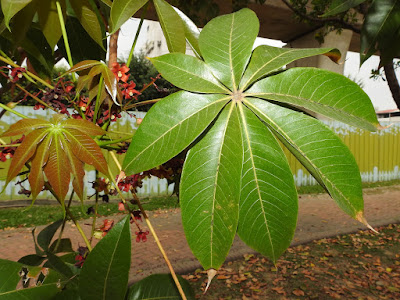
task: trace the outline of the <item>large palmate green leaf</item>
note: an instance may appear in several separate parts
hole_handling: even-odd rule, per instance
[[[241,110],[241,120],[244,155],[239,215],[238,233],[242,240],[254,249],[267,256],[275,262],[290,244],[295,230],[297,218],[297,194],[292,174],[286,158],[280,146],[268,128],[248,108],[244,107]]]
[[[182,174],[182,182],[180,188],[182,216],[182,221],[189,246],[196,257],[205,269],[218,269],[224,261],[232,244],[236,231],[238,219],[238,209],[240,190],[240,182],[242,166],[242,148],[237,107],[233,102],[224,109],[212,127],[206,132],[204,136],[188,153]]]
[[[159,105],[153,106],[134,135],[131,144],[135,146],[128,149],[123,165],[123,169],[127,175],[134,174],[157,166],[178,154],[193,142],[195,138],[203,132],[216,116],[229,99],[225,96],[221,95],[207,95],[195,94],[187,92],[178,92],[167,97],[162,100]],[[166,118],[166,111],[171,115]],[[159,150],[163,148],[168,150],[164,151]]]
[[[143,6],[149,1],[147,0],[114,0],[112,3],[110,17],[111,21],[112,29],[110,33],[111,34],[115,32],[130,18]]]
[[[185,53],[186,49],[185,29],[182,20],[172,6],[163,0],[153,0],[154,5],[156,9],[160,24],[167,42],[168,50],[171,52],[178,52]]]
[[[320,48],[304,49],[282,48],[278,48],[265,45],[261,45],[254,50],[249,64],[243,77],[240,84],[240,88],[243,90],[247,88],[251,84],[268,74],[279,70],[286,65],[296,60],[303,58],[322,54],[327,56],[337,62],[340,58],[340,52],[334,48]]]
[[[252,99],[245,103],[275,132],[277,136],[282,142],[328,192],[341,208],[353,218],[358,218],[363,209],[363,203],[360,174],[354,158],[350,151],[339,138],[328,128],[319,121],[304,114],[281,107],[259,99]]]
[[[153,299],[178,300],[182,299],[174,281],[170,274],[154,274],[147,277],[132,285],[129,289],[127,295],[126,300],[148,300]],[[181,285],[187,299],[195,299],[194,291],[188,281],[179,276],[178,275],[178,279]]]
[[[81,298],[86,300],[113,299],[117,300],[124,299],[127,287],[131,258],[131,239],[129,215],[115,225],[90,253],[86,259],[80,274],[79,287],[79,294]]]
[[[224,93],[229,92],[214,76],[207,64],[197,58],[179,53],[173,53],[150,59],[153,64],[166,80],[170,81],[171,83],[180,88],[194,92],[209,93]],[[164,70],[166,71],[164,75]]]
[[[205,61],[210,67],[217,78],[229,88],[232,90],[236,89],[250,57],[253,44],[257,36],[259,29],[259,22],[254,12],[248,9],[243,9],[237,13],[218,17],[204,27],[200,34],[199,43],[201,53]]]
[[[327,17],[342,13],[366,1],[367,0],[334,0],[330,5],[327,10],[322,16],[323,17]]]
[[[379,124],[377,120],[373,106],[369,98],[365,93],[358,85],[347,78],[334,72],[313,68],[293,68],[279,74],[261,80],[253,85],[246,93],[246,95],[283,102],[303,107],[310,110],[345,123],[363,128],[371,131],[375,131]]]
[[[236,232],[250,246],[275,261],[289,245],[294,233],[297,216],[297,196],[292,175],[286,158],[277,139],[293,153],[335,200],[342,209],[355,219],[366,223],[362,215],[363,205],[359,171],[350,152],[334,134],[317,120],[298,112],[299,108],[312,111],[352,125],[371,130],[380,128],[372,105],[368,97],[358,85],[341,75],[332,72],[310,68],[294,68],[278,73],[285,65],[299,58],[322,54],[336,62],[341,56],[337,49],[278,49],[267,46],[259,46],[252,54],[251,50],[258,31],[258,20],[252,11],[244,9],[232,14],[219,17],[209,22],[199,34],[199,48],[202,53],[195,58],[180,54],[170,54],[152,59],[153,63],[166,79],[184,90],[171,95],[154,105],[148,113],[133,138],[123,164],[123,169],[128,175],[149,169],[168,160],[188,146],[189,150],[183,167],[180,188],[181,209],[183,226],[191,250],[206,269],[218,269],[224,261]]]
[[[4,17],[4,20],[5,24],[9,30],[11,30],[9,25],[11,18],[15,15],[27,5],[31,2],[33,1],[31,0],[1,0],[1,6]]]

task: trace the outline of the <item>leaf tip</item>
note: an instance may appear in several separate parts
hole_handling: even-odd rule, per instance
[[[210,286],[212,280],[215,276],[217,274],[217,270],[213,269],[209,269],[208,271],[207,269],[207,274],[208,278],[206,287],[203,294],[205,294]]]
[[[326,56],[334,62],[338,64],[343,64],[344,62],[339,63],[339,61],[341,57],[341,52],[337,49],[336,48],[324,54]]]
[[[380,233],[377,231],[369,224],[364,216],[363,212],[361,211],[356,214],[355,219],[363,224],[369,229],[375,233],[378,234]]]

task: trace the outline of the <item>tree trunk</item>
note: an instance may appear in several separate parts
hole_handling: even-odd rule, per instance
[[[117,63],[117,47],[119,32],[121,30],[118,30],[110,36],[109,47],[109,57],[108,66],[111,68],[114,63]]]
[[[392,62],[385,65],[384,68],[386,79],[394,100],[398,109],[400,109],[400,86],[396,76],[395,71]]]

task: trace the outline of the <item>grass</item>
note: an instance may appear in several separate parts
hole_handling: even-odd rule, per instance
[[[26,227],[43,225],[48,224],[57,220],[63,218],[63,212],[59,205],[35,205],[28,209],[26,207],[10,208],[4,208],[0,209],[0,229],[3,229],[17,227]],[[179,206],[178,202],[176,197],[161,197],[149,199],[143,199],[142,202],[144,209],[150,211],[158,209],[162,209],[175,208]],[[99,204],[98,210],[98,214],[102,216],[109,216],[118,213],[118,202],[111,202],[109,203],[105,203]],[[83,206],[77,205],[71,206],[70,210],[77,219],[89,218],[86,212],[92,204],[84,204]]]
[[[242,259],[227,263],[222,267],[205,295],[203,293],[207,278],[205,272],[200,270],[183,276],[189,280],[196,293],[196,297],[204,300],[211,299],[343,299],[367,300],[372,299],[400,299],[400,224],[393,224],[379,229],[380,234],[375,234],[369,231],[361,231],[355,234],[345,235],[313,241],[313,242],[288,249],[275,265],[262,256],[253,254],[245,255]]]

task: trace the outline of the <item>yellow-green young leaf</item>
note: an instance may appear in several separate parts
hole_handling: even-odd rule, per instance
[[[58,1],[61,5],[64,17],[65,19],[65,13],[66,9],[65,0],[40,0],[38,4],[38,9],[37,9],[39,20],[39,24],[46,39],[51,48],[52,51],[54,51],[55,46],[59,40],[62,35],[62,33],[59,18],[57,11],[56,2]]]
[[[69,129],[62,131],[66,139],[70,144],[70,148],[73,153],[77,157],[82,161],[88,164],[92,165],[99,171],[108,177],[108,170],[107,163],[104,157],[100,148],[94,140],[90,136],[83,132],[75,129]]]
[[[268,77],[257,82],[246,92],[246,96],[249,96],[278,101],[301,107],[337,120],[342,122],[372,131],[375,131],[379,125],[374,108],[368,96],[358,85],[347,78],[339,74],[325,70],[313,68],[293,68],[276,75]]]
[[[29,176],[29,180],[32,196],[33,202],[37,196],[41,191],[43,187],[44,183],[43,167],[47,162],[49,156],[49,152],[52,139],[52,134],[48,134],[44,140],[37,147],[36,151],[31,163],[31,168]]]
[[[71,170],[65,150],[66,146],[62,142],[61,133],[53,133],[49,156],[47,163],[44,168],[44,171],[49,182],[55,193],[61,202],[63,203],[67,193],[69,189],[70,177]]]
[[[15,177],[16,177],[21,170],[25,164],[34,154],[35,150],[38,145],[48,133],[48,131],[45,127],[34,131],[27,135],[25,139],[17,149],[12,159],[12,162],[8,171],[7,178],[7,184]]]
[[[103,48],[104,48],[103,43],[103,36],[100,24],[96,14],[93,10],[89,0],[69,0],[70,3],[78,19],[87,33],[91,36],[93,40]]]
[[[275,262],[278,258],[289,246],[293,237],[296,226],[298,205],[296,189],[291,171],[285,155],[280,146],[271,132],[251,110],[241,105],[241,121],[244,155],[242,174],[242,184],[239,211],[238,234],[245,243],[257,251],[268,257]]]
[[[241,132],[236,104],[232,103],[225,107],[213,125],[195,145],[189,151],[183,167],[180,189],[180,200],[183,226],[188,243],[193,253],[205,269],[219,269],[226,257],[232,244],[237,229],[239,210],[240,186],[243,154]]]
[[[253,52],[251,59],[243,77],[241,80],[240,88],[243,90],[259,79],[271,73],[279,70],[286,65],[296,60],[307,57],[324,54],[337,63],[341,56],[340,51],[334,48],[318,48],[304,49],[284,48],[280,48],[264,45],[260,45]]]
[[[70,129],[75,129],[83,132],[91,136],[96,136],[103,135],[106,133],[105,132],[102,128],[95,124],[86,120],[80,119],[75,119],[72,118],[68,119],[62,123],[62,128],[69,130]]]
[[[238,85],[250,58],[253,45],[259,31],[259,22],[255,13],[246,8],[235,13],[218,17],[210,21],[203,29],[200,34],[199,43],[201,53],[205,61],[209,66],[216,77],[224,84],[233,91]]]
[[[64,144],[66,147],[65,151],[71,168],[71,172],[73,176],[73,182],[72,182],[75,193],[77,194],[81,201],[83,201],[84,185],[83,179],[85,174],[83,162],[77,157],[74,154],[71,148],[71,144],[66,141],[65,140]]]
[[[12,17],[25,7],[28,4],[33,0],[1,0],[1,7],[3,12],[5,25],[6,25],[9,30],[11,31],[9,24]]]
[[[112,29],[110,33],[111,34],[115,33],[126,21],[130,18],[142,7],[149,1],[147,0],[114,0],[112,3],[110,15]]]
[[[160,24],[167,42],[168,49],[171,53],[174,52],[178,52],[185,53],[186,49],[186,43],[184,26],[182,20],[174,9],[170,4],[163,0],[153,0],[154,5],[156,9]]]
[[[87,60],[78,63],[71,67],[65,74],[67,74],[73,72],[77,72],[94,67],[95,66],[103,64],[99,61],[93,60]]]
[[[1,136],[5,137],[8,136],[12,136],[24,134],[26,135],[28,134],[33,130],[48,127],[52,124],[51,123],[45,120],[35,119],[22,119],[16,123],[12,124],[8,130],[4,132]]]

